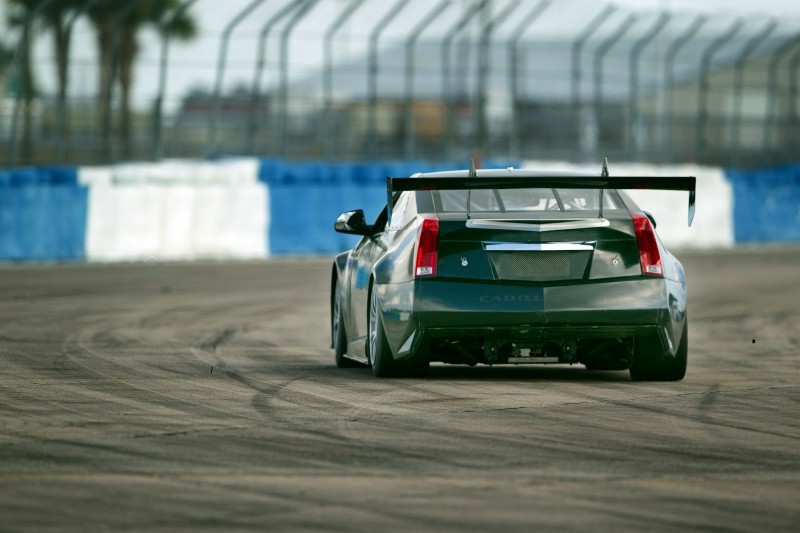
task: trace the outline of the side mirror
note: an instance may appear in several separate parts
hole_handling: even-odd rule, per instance
[[[650,212],[646,211],[644,211],[644,213],[650,221],[652,223],[653,229],[656,229],[657,226],[656,221],[654,217]]]
[[[337,219],[334,226],[335,231],[342,233],[360,235],[364,236],[369,234],[372,228],[366,222],[363,210],[359,209],[358,210],[350,211],[342,213]]]

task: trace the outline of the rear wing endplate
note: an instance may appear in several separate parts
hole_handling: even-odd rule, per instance
[[[664,190],[673,191],[689,191],[688,216],[688,223],[691,227],[695,213],[696,191],[696,177],[690,177],[597,176],[541,176],[523,177],[519,176],[497,177],[480,177],[470,171],[471,177],[433,177],[401,178],[387,177],[388,220],[391,220],[391,212],[394,194],[405,191],[440,190],[518,189],[531,188],[598,189]]]

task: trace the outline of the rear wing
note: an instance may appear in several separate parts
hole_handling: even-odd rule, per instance
[[[696,189],[696,177],[653,177],[631,176],[608,176],[604,164],[604,175],[596,176],[548,176],[544,175],[528,176],[500,176],[496,174],[490,177],[480,176],[472,168],[467,177],[431,177],[401,178],[387,177],[388,220],[391,220],[391,213],[394,194],[405,191],[438,190],[522,189],[529,188],[599,189],[634,189],[680,191],[689,191],[688,216],[688,225],[691,226],[695,213]],[[511,169],[508,174],[515,173]],[[602,203],[603,195],[599,195]]]

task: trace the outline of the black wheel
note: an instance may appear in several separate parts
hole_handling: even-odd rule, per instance
[[[347,337],[342,315],[341,310],[341,294],[337,281],[335,283],[331,317],[332,345],[334,352],[335,362],[338,368],[350,368],[358,365],[358,363],[345,357],[347,346]]]
[[[397,377],[399,373],[398,366],[393,357],[387,340],[384,333],[382,321],[378,315],[379,311],[379,305],[377,291],[371,288],[370,293],[369,322],[367,355],[372,368],[373,374],[377,377]]]
[[[630,369],[631,378],[635,381],[679,381],[685,377],[688,359],[688,317],[684,323],[683,334],[675,357],[663,354],[658,339],[645,339],[637,343],[634,349],[634,359]]]

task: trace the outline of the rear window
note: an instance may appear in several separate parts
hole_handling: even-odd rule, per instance
[[[517,212],[560,213],[580,212],[580,216],[600,216],[600,195],[603,194],[603,210],[616,210],[620,206],[615,194],[608,190],[590,189],[531,189],[496,189],[467,191],[463,190],[441,191],[434,192],[434,201],[437,212],[450,213],[466,212],[469,202],[469,213],[513,213]]]

